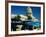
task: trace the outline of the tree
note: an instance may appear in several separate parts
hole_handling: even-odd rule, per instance
[[[19,15],[15,16],[14,20],[15,19],[16,20],[20,20],[21,17]]]
[[[31,19],[33,18],[31,16],[27,16],[29,21]]]

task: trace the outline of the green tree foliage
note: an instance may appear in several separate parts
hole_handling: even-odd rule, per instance
[[[33,18],[31,16],[27,16],[29,21],[31,19]]]
[[[14,20],[15,19],[16,20],[20,20],[21,17],[19,15],[15,16]]]

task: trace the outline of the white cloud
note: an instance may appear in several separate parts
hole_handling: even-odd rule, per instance
[[[21,18],[19,18],[23,21],[27,20],[27,16],[21,15],[20,14]]]
[[[13,18],[18,15],[14,14],[11,14],[11,18]]]

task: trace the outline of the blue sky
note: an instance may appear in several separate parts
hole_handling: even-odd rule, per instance
[[[11,6],[11,14],[21,14],[26,15],[27,9],[28,6]],[[41,9],[40,7],[32,7],[30,5],[30,8],[32,8],[33,16],[37,18],[38,19],[40,19],[40,15]]]

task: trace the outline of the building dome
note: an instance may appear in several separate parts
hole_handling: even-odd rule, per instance
[[[29,6],[27,9],[27,14],[32,14],[32,10]]]

